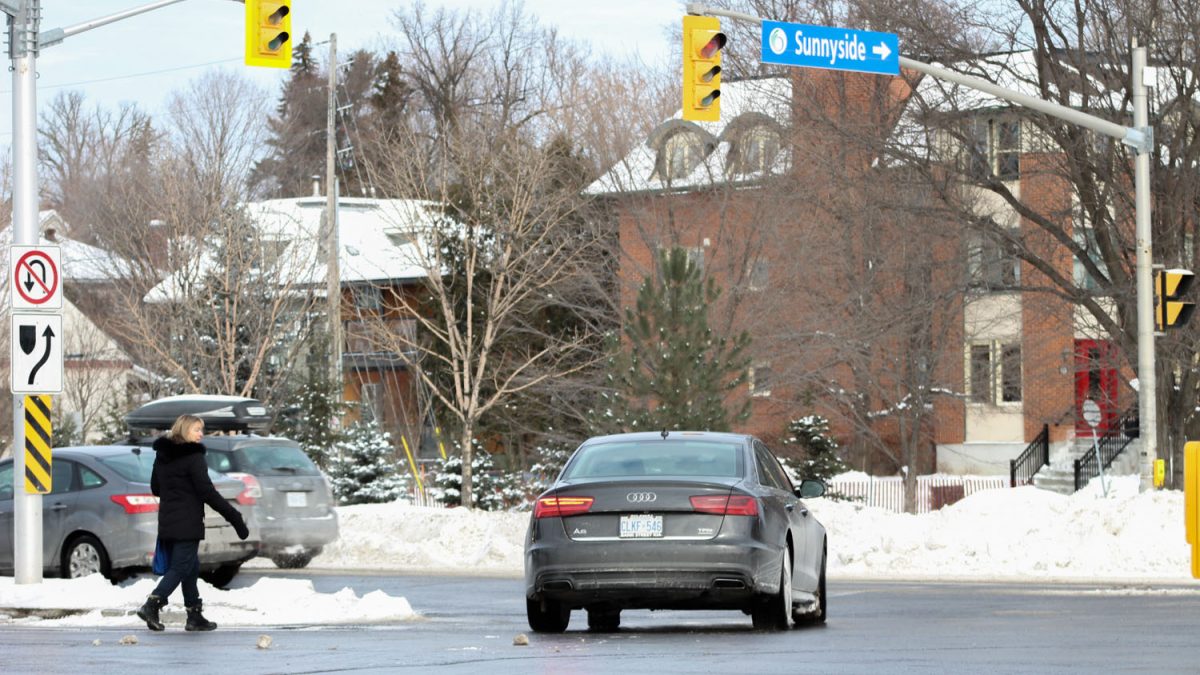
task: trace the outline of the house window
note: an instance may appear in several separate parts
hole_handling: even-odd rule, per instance
[[[971,123],[966,133],[968,172],[971,177],[981,180],[995,177],[1001,180],[1015,180],[1019,178],[1021,142],[1020,121],[982,118],[976,118]]]
[[[748,376],[749,389],[751,397],[769,397],[771,394],[771,387],[773,375],[770,365],[765,363],[761,363],[755,365],[749,369]]]
[[[378,310],[382,308],[382,294],[380,288],[372,285],[361,285],[354,286],[352,290],[354,305],[357,309],[374,310]]]
[[[377,383],[363,383],[360,390],[361,406],[361,414],[364,421],[377,421],[381,420],[383,397],[383,384]]]
[[[688,247],[687,250],[688,261],[699,271],[703,273],[705,266],[705,252],[703,247]]]
[[[1087,257],[1098,269],[1104,277],[1108,276],[1106,265],[1100,253],[1094,229],[1090,227],[1076,227],[1072,235],[1076,244],[1081,247]],[[1075,285],[1079,288],[1091,291],[1095,291],[1101,288],[1101,284],[1093,274],[1089,272],[1083,261],[1077,255],[1073,261],[1073,277]]]
[[[760,291],[766,289],[769,279],[769,268],[768,261],[764,259],[758,259],[751,263],[747,276],[748,286],[751,291]]]
[[[968,379],[968,400],[973,403],[984,404],[1014,403],[1022,401],[1022,369],[1021,348],[1019,344],[994,342],[970,344],[967,357]]]
[[[1002,244],[989,237],[980,236],[968,245],[968,268],[970,287],[996,290],[1011,289],[1018,285],[1020,278],[1020,270],[1019,259]]]
[[[703,158],[703,144],[699,135],[690,131],[680,131],[671,135],[665,140],[660,154],[658,172],[659,178],[670,181],[686,178],[690,175],[695,167]]]
[[[735,155],[731,164],[731,174],[743,176],[758,173],[767,174],[774,165],[780,150],[780,137],[777,132],[763,125],[757,125],[748,129],[736,140]]]

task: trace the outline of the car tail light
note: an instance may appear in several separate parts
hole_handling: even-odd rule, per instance
[[[237,503],[244,505],[254,505],[263,495],[260,483],[255,476],[247,473],[232,472],[225,475],[237,479],[243,483],[244,489],[236,498]]]
[[[121,506],[127,514],[150,513],[159,511],[159,497],[149,494],[119,494],[110,496],[111,501]]]
[[[759,512],[757,499],[748,495],[705,495],[689,497],[693,508],[697,512],[724,515],[757,516]]]
[[[537,500],[534,514],[534,518],[561,517],[575,515],[587,512],[591,507],[594,501],[593,497],[544,497]]]

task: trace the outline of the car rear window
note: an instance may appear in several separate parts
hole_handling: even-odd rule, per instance
[[[633,476],[693,476],[731,478],[741,477],[744,473],[740,445],[713,441],[669,440],[662,441],[612,442],[583,447],[566,467],[563,479]]]
[[[131,451],[127,454],[115,455],[98,459],[100,463],[111,469],[124,479],[131,482],[150,483],[156,452],[151,449],[141,448],[139,452]]]
[[[237,448],[248,466],[241,469],[258,476],[278,476],[319,475],[319,471],[315,465],[300,448],[292,445],[258,444]]]
[[[139,448],[137,453],[131,450],[128,454],[123,454],[97,458],[100,463],[116,472],[122,478],[131,482],[150,483],[156,454],[153,449]],[[208,474],[210,480],[218,480],[224,477],[210,468]]]

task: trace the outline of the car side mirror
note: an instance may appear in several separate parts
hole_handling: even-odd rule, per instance
[[[826,491],[826,486],[824,482],[816,479],[803,479],[799,487],[795,489],[795,494],[801,498],[817,498],[823,496]]]

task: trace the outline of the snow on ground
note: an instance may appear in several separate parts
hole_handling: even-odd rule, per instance
[[[1110,477],[1107,497],[1098,479],[1074,495],[1065,496],[1030,487],[981,491],[937,512],[921,515],[900,514],[851,502],[820,499],[806,502],[829,533],[829,577],[863,579],[1154,582],[1190,582],[1190,546],[1185,542],[1182,491],[1138,492],[1138,476]],[[530,514],[421,507],[392,503],[339,508],[341,538],[311,563],[313,568],[522,576],[523,538]],[[360,596],[349,588],[333,594],[315,592],[309,581],[265,578],[246,588],[220,591],[200,582],[206,617],[218,623],[236,626],[295,624],[293,607],[306,606],[305,618],[321,617],[321,623],[384,623],[411,620],[419,616],[404,598],[373,591]],[[117,587],[97,577],[70,581],[47,578],[41,585],[15,585],[9,577],[0,579],[0,608],[67,608],[88,610],[83,614],[60,619],[36,619],[10,609],[0,609],[0,624],[145,627],[131,613],[153,589],[154,581],[148,577]],[[178,590],[167,609],[183,616]],[[255,559],[246,568],[273,568],[269,560]]]

